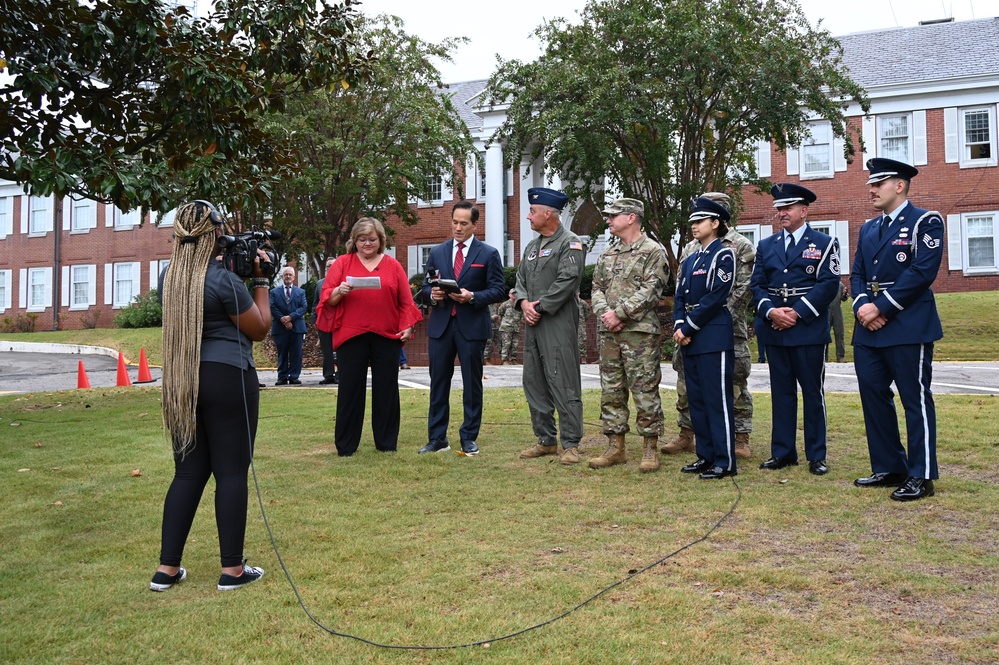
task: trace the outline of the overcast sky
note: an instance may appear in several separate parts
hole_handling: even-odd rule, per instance
[[[573,20],[585,4],[586,0],[505,0],[501,2],[478,2],[465,0],[364,0],[361,9],[366,14],[390,13],[402,18],[408,31],[435,43],[447,37],[466,36],[472,41],[455,53],[455,63],[439,63],[445,82],[456,82],[487,78],[495,68],[495,56],[498,52],[505,59],[533,60],[541,53],[530,38],[531,32],[545,20],[561,16]],[[920,21],[952,17],[958,20],[999,16],[999,0],[798,0],[813,26],[822,18],[824,27],[836,35],[887,28],[915,26]]]

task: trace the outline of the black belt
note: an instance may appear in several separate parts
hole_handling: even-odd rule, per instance
[[[877,296],[883,291],[887,290],[887,287],[892,286],[895,282],[867,282],[867,289]]]
[[[805,295],[813,287],[778,287],[780,288],[770,287],[767,291],[772,295],[777,295],[785,298]]]

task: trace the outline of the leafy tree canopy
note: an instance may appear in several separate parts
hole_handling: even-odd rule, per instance
[[[365,215],[384,220],[393,215],[408,225],[417,222],[417,211],[409,206],[415,199],[432,200],[431,181],[455,183],[459,175],[456,168],[474,148],[467,128],[457,111],[432,59],[450,60],[452,51],[465,39],[455,38],[433,45],[405,32],[403,23],[395,16],[359,20],[356,36],[363,49],[376,53],[379,59],[372,65],[370,79],[346,90],[338,86],[290,99],[285,113],[271,117],[268,128],[276,143],[294,146],[305,164],[300,173],[276,186],[271,202],[247,212],[245,222],[270,220],[283,233],[284,249],[290,255],[305,254],[314,268],[320,271],[326,256],[336,255],[343,247],[355,221]]]
[[[849,78],[841,60],[841,47],[828,31],[811,29],[796,0],[590,0],[580,15],[579,26],[558,18],[544,24],[533,33],[543,46],[543,54],[536,62],[502,61],[488,84],[490,102],[509,105],[507,119],[495,139],[506,143],[505,155],[518,159],[523,151],[544,159],[548,168],[560,175],[566,192],[574,199],[602,204],[605,189],[645,201],[647,224],[665,241],[677,234],[682,244],[690,237],[686,218],[690,199],[705,190],[727,191],[737,198],[742,184],[766,185],[756,176],[753,157],[756,140],[773,140],[780,149],[800,144],[808,134],[808,120],[817,117],[828,119],[849,157],[855,152],[854,137],[846,130],[846,104],[855,99],[865,111],[870,107],[864,90]],[[672,264],[677,263],[672,248],[666,243]]]
[[[352,34],[359,15],[355,0],[316,3],[281,0],[218,0],[207,18],[190,17],[186,8],[167,9],[164,0],[27,0],[5,4],[0,17],[0,178],[22,183],[32,195],[71,194],[131,209],[139,207],[165,212],[186,198],[211,198],[235,209],[266,199],[274,183],[296,162],[287,146],[275,145],[259,126],[261,115],[282,110],[292,95],[330,85],[346,87],[363,78],[372,56],[358,50]]]

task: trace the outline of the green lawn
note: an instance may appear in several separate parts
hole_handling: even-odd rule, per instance
[[[449,651],[390,651],[324,633],[306,618],[284,578],[253,495],[245,553],[268,572],[261,583],[230,593],[217,593],[218,557],[210,484],[184,556],[189,579],[161,595],[146,589],[157,562],[162,501],[173,471],[161,428],[159,391],[148,387],[0,397],[0,501],[5,506],[0,561],[0,663],[775,663],[995,663],[999,640],[999,512],[999,441],[994,424],[999,397],[945,395],[938,398],[941,476],[936,497],[908,505],[888,501],[888,490],[859,490],[851,480],[870,471],[857,397],[829,395],[830,475],[817,479],[802,466],[774,473],[759,471],[770,421],[769,399],[758,399],[752,457],[733,482],[702,482],[677,472],[684,459],[667,458],[659,474],[638,474],[637,461],[599,472],[516,456],[531,440],[527,407],[519,390],[487,390],[480,457],[414,454],[425,441],[427,393],[403,391],[403,431],[398,454],[376,454],[367,431],[359,454],[343,460],[332,450],[334,391],[264,391],[255,465],[269,524],[305,603],[318,620],[339,631],[392,645],[449,645],[495,638],[555,617],[637,570],[697,540],[722,519],[715,533],[555,623],[509,640]],[[585,394],[588,454],[602,452],[596,390]],[[629,436],[630,451],[638,457],[639,439]],[[460,395],[455,394],[451,413],[460,413]]]

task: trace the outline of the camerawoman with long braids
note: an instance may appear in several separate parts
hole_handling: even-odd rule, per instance
[[[220,548],[221,574],[217,589],[232,590],[261,578],[264,570],[246,565],[243,552],[247,513],[248,475],[258,418],[259,384],[252,356],[252,341],[262,341],[270,329],[269,284],[260,265],[268,256],[259,248],[253,260],[252,298],[240,276],[226,270],[219,259],[223,218],[210,203],[198,201],[179,207],[174,222],[175,235],[170,264],[160,280],[163,309],[163,419],[172,442],[176,472],[164,502],[160,564],[149,586],[154,591],[164,591],[187,577],[181,564],[182,554],[204,489],[210,477],[215,476],[215,513]]]

